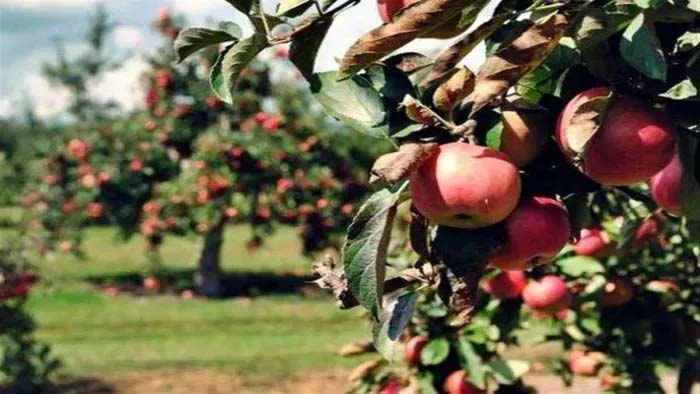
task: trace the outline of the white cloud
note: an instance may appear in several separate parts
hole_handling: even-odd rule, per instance
[[[114,29],[112,33],[112,37],[115,44],[119,47],[125,49],[132,49],[140,46],[143,41],[143,33],[139,28],[135,26],[126,25],[124,26],[120,26]]]
[[[35,114],[38,118],[45,119],[50,119],[62,114],[69,105],[71,95],[69,91],[63,87],[51,85],[43,76],[37,74],[33,74],[28,76],[25,84],[28,95],[28,99],[32,102],[32,106]]]
[[[37,8],[50,9],[70,7],[77,7],[88,6],[96,3],[100,0],[0,0],[0,6],[10,6],[30,8]]]
[[[14,115],[13,107],[11,98],[8,96],[3,96],[1,97],[0,98],[0,118],[6,118],[10,117]]]
[[[118,68],[104,73],[97,79],[88,83],[87,91],[89,96],[100,102],[115,102],[123,111],[131,111],[141,106],[143,102],[143,98],[145,93],[141,78],[150,68],[149,64],[142,56],[135,56],[128,59]]]

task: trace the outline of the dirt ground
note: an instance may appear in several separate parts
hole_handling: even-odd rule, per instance
[[[336,371],[291,377],[282,381],[272,382],[264,378],[243,377],[209,370],[193,370],[179,371],[175,370],[117,374],[105,378],[95,379],[82,379],[64,383],[61,392],[68,394],[187,394],[330,394],[341,394],[348,386],[347,371]],[[601,393],[597,379],[578,379],[575,385],[570,388],[565,387],[557,377],[545,375],[533,374],[527,377],[526,382],[538,388],[542,394],[592,394]],[[663,381],[668,393],[673,393],[674,379],[670,376]]]

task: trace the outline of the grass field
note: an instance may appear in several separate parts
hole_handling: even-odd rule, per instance
[[[64,256],[41,262],[40,267],[44,282],[30,299],[30,306],[39,324],[38,337],[52,344],[54,351],[64,362],[62,374],[73,377],[88,376],[98,377],[120,372],[186,368],[207,368],[236,374],[278,377],[300,374],[318,368],[330,369],[348,367],[358,362],[341,358],[334,354],[343,343],[366,336],[366,327],[359,311],[345,312],[336,309],[332,300],[306,283],[311,261],[299,255],[296,237],[292,230],[279,231],[260,252],[250,253],[244,247],[247,229],[228,228],[223,256],[223,268],[234,278],[238,277],[245,293],[254,295],[221,300],[183,299],[172,296],[105,296],[94,283],[138,277],[146,265],[139,237],[125,243],[116,242],[114,230],[104,228],[89,230],[85,241],[86,261]],[[194,265],[197,247],[196,239],[171,238],[167,241],[162,252],[164,266],[189,278]],[[275,277],[284,279],[278,291],[264,295],[256,287],[275,290]]]

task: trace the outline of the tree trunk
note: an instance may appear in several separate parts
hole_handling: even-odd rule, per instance
[[[220,262],[220,255],[223,239],[224,221],[221,221],[206,233],[200,254],[197,272],[195,274],[195,283],[198,294],[208,297],[220,297],[222,294],[221,277]]]

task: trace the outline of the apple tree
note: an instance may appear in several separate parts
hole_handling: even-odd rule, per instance
[[[371,139],[390,140],[397,150],[377,158],[371,169],[375,188],[348,228],[339,267],[330,259],[316,265],[320,285],[331,290],[343,308],[364,307],[372,324],[373,348],[389,360],[397,360],[397,349],[405,348],[407,363],[368,362],[357,369],[355,392],[416,392],[481,393],[488,389],[501,393],[533,392],[521,379],[530,366],[521,360],[508,360],[508,348],[538,341],[556,341],[568,356],[548,367],[569,382],[572,375],[602,375],[601,384],[607,391],[621,393],[660,392],[659,373],[663,367],[680,368],[679,391],[686,392],[698,378],[698,292],[700,196],[698,89],[700,85],[700,5],[692,1],[476,1],[438,0],[377,2],[384,24],[361,36],[340,59],[338,71],[315,73],[313,61],[338,15],[359,1],[281,1],[272,15],[256,2],[240,0],[227,2],[247,16],[254,33],[246,37],[224,38],[219,30],[183,29],[174,45],[182,56],[200,48],[223,47],[210,75],[213,89],[224,102],[235,105],[238,79],[244,66],[267,47],[290,43],[289,56],[326,112]],[[414,39],[456,37],[434,58],[400,49]],[[486,57],[478,71],[461,66],[464,57],[479,47],[485,48]],[[367,351],[371,348],[358,343],[343,350],[348,355]]]
[[[146,77],[145,109],[113,120],[108,124],[79,124],[57,153],[48,158],[42,184],[27,196],[25,202],[36,215],[29,223],[42,250],[55,249],[66,252],[78,252],[84,227],[97,224],[115,224],[125,237],[139,232],[146,240],[146,251],[157,262],[157,248],[168,235],[200,235],[203,240],[195,281],[200,294],[211,296],[221,295],[220,274],[220,252],[226,223],[250,224],[252,232],[248,247],[255,250],[278,225],[297,225],[305,254],[340,244],[342,234],[366,189],[367,179],[363,166],[370,165],[377,152],[385,151],[383,143],[365,147],[361,140],[329,120],[315,103],[297,87],[285,81],[273,82],[269,63],[283,62],[285,53],[279,50],[267,62],[260,61],[243,70],[237,108],[227,108],[200,76],[210,69],[214,59],[207,53],[196,59],[177,64],[171,45],[175,20],[163,10],[155,24],[165,35],[168,44],[149,59],[153,69]]]

